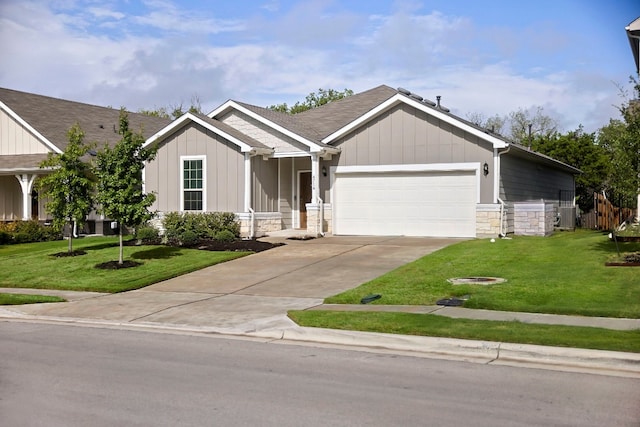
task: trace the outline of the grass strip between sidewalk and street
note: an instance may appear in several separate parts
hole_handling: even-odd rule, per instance
[[[96,265],[118,259],[118,240],[114,237],[90,237],[74,240],[74,251],[82,251],[86,254],[69,257],[57,257],[52,255],[67,250],[67,241],[60,241],[0,246],[0,287],[46,289],[103,292],[114,293],[137,289],[209,266],[244,256],[251,252],[209,251],[159,245],[139,246],[124,246],[124,260],[131,260],[143,264],[136,267],[112,270],[98,269]]]
[[[455,319],[429,314],[377,312],[353,312],[313,310],[311,311],[290,311],[288,316],[300,326],[409,335],[454,338],[487,341],[604,350],[640,353],[640,330],[622,331],[589,327],[537,324],[531,324],[514,321],[496,321],[461,319]]]
[[[27,304],[46,303],[50,303],[65,302],[66,300],[62,298],[56,296],[38,295],[16,294],[8,293],[0,293],[0,305],[20,305]]]

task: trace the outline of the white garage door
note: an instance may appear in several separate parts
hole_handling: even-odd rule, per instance
[[[336,173],[333,194],[333,218],[334,235],[388,235],[453,237],[475,237],[475,227],[477,192],[477,181],[475,171],[438,171],[434,172],[374,172]]]

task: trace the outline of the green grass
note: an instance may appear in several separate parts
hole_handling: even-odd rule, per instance
[[[315,311],[290,311],[288,316],[300,325],[326,328],[423,336],[444,337],[490,341],[607,350],[611,351],[640,352],[640,330],[621,331],[587,327],[578,327],[554,325],[527,324],[519,322],[470,320],[466,319],[453,319],[437,315],[381,312],[353,312]]]
[[[65,302],[66,300],[62,298],[54,296],[37,295],[17,294],[0,293],[0,305],[18,305],[27,304],[44,303],[48,303]]]
[[[98,264],[118,259],[118,249],[117,237],[93,237],[74,240],[74,250],[86,251],[86,255],[59,258],[51,255],[67,250],[68,241],[61,241],[0,246],[0,287],[72,290],[77,291],[120,292],[139,288],[212,265],[247,255],[249,252],[218,252],[162,246],[124,246],[125,259],[141,262],[142,266],[116,270],[105,270],[94,268]]]
[[[557,233],[550,237],[515,237],[509,240],[498,239],[494,244],[487,239],[466,241],[450,246],[397,269],[359,287],[329,298],[324,302],[357,304],[363,296],[376,293],[383,296],[373,304],[434,305],[440,298],[469,295],[464,307],[496,310],[573,315],[640,318],[640,267],[606,267],[605,262],[616,254],[616,245],[607,238],[607,233],[580,230],[575,232]],[[490,285],[452,285],[446,281],[449,277],[492,276],[507,278],[507,283]],[[640,251],[640,243],[618,243],[622,252]]]

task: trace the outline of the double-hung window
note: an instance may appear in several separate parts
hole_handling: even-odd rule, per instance
[[[181,161],[182,178],[181,189],[182,209],[185,211],[206,211],[206,198],[205,194],[206,188],[206,160],[204,156],[182,156]]]

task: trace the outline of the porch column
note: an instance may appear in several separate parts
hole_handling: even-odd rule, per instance
[[[31,219],[31,206],[32,200],[31,193],[34,181],[37,175],[35,174],[20,174],[15,176],[19,182],[22,190],[23,196],[23,211],[22,209],[23,216],[22,220],[27,220]]]
[[[245,151],[244,156],[244,212],[248,212],[251,207],[251,153]]]
[[[312,153],[311,156],[312,166],[311,170],[312,178],[312,194],[311,203],[315,204],[319,203],[319,188],[320,184],[319,177],[319,157],[317,153]]]

